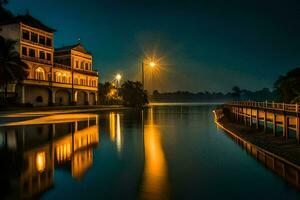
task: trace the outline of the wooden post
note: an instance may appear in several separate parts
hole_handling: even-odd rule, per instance
[[[256,109],[256,128],[259,129],[259,111],[260,110]]]
[[[286,125],[287,127],[286,118],[287,118],[285,114],[283,117],[282,126],[283,134],[283,138],[286,138],[286,133],[287,135],[286,130],[287,132]]]
[[[244,121],[246,127],[247,125],[247,108],[243,109],[245,110],[244,113]]]
[[[296,121],[296,137],[298,144],[299,142],[300,128],[300,120],[298,115],[297,114]]]
[[[250,108],[250,119],[249,124],[250,122],[250,127],[252,127],[252,108]]]
[[[277,114],[273,113],[273,133],[275,137],[276,135],[277,124],[276,119],[276,115]]]
[[[267,112],[268,111],[264,110],[264,132],[268,131],[267,130]]]
[[[290,117],[286,116],[286,138],[284,139],[288,139],[289,137],[289,118]]]

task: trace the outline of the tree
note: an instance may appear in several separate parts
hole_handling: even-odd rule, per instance
[[[136,81],[136,82],[131,81],[127,81],[123,83],[120,89],[120,94],[123,100],[123,104],[126,106],[135,107],[141,107],[148,103],[148,99],[147,94],[145,90],[143,90],[143,86],[141,82]]]
[[[232,89],[232,95],[235,100],[239,100],[242,92],[240,88],[238,86],[234,86]]]
[[[4,8],[4,7],[8,2],[8,0],[0,0],[0,19],[1,21],[5,20],[9,20],[9,19],[13,18],[13,14],[11,12]]]
[[[296,99],[300,94],[300,68],[297,68],[290,71],[285,75],[284,76],[280,76],[276,82],[274,83],[274,87],[279,96],[279,100],[288,103],[293,102],[295,98]]]
[[[10,40],[11,39],[6,39],[1,36],[0,37],[0,86],[5,89],[4,90],[4,98],[6,101],[7,97],[7,88],[9,83],[12,83],[17,82],[23,80],[27,77],[28,73],[27,71],[28,67],[26,63],[23,62],[20,58],[19,54],[15,49],[16,41]]]

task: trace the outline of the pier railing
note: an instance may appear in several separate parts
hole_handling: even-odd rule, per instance
[[[257,108],[269,109],[285,111],[292,112],[299,112],[300,110],[300,105],[296,104],[277,103],[273,102],[266,102],[268,101],[263,102],[247,101],[233,101],[225,104],[232,105],[241,106],[245,106]]]

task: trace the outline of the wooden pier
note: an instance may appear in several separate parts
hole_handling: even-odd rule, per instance
[[[297,141],[299,144],[300,124],[300,106],[296,104],[291,104],[268,102],[263,102],[243,101],[234,102],[226,103],[225,105],[230,111],[234,118],[239,121],[243,121],[245,125],[258,128],[263,128],[266,132],[269,127],[271,127],[274,135],[277,135],[279,131],[281,133],[282,137],[286,139],[290,138],[293,132]],[[280,126],[281,131],[278,130]]]

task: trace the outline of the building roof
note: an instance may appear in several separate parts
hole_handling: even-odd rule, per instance
[[[85,49],[81,43],[77,43],[77,44],[65,46],[58,48],[55,49],[55,51],[68,51],[73,50],[81,52],[87,54],[91,55],[91,53],[87,50]]]
[[[47,26],[37,19],[33,17],[29,14],[24,14],[26,15],[19,15],[8,20],[3,22],[0,22],[0,24],[9,24],[22,23],[29,26],[39,29],[44,30],[44,31],[52,33],[56,31],[56,30],[51,28]]]

